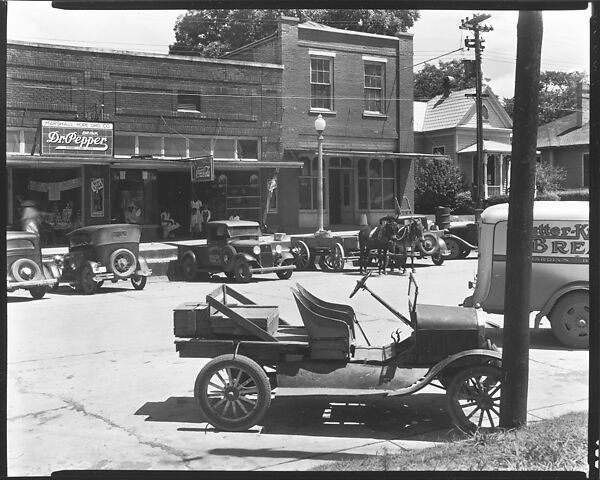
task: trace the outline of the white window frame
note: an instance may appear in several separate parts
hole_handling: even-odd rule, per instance
[[[445,145],[437,145],[432,147],[432,154],[442,155],[446,155],[445,150]],[[438,150],[441,149],[441,152],[437,151],[436,153],[436,150]]]
[[[310,112],[334,112],[334,60],[336,55],[335,52],[331,52],[316,50],[309,50],[309,74],[310,96]],[[329,62],[329,84],[323,83],[313,82],[312,76],[313,70],[312,64],[313,60],[323,60]],[[329,98],[330,108],[320,107],[313,107],[313,100],[320,100],[322,97],[314,97],[312,91],[313,85],[329,85]]]
[[[380,57],[364,55],[362,56],[363,64],[363,92],[364,98],[363,109],[363,113],[369,115],[385,115],[386,113],[385,97],[386,87],[386,69],[387,59]],[[377,88],[368,86],[366,84],[366,65],[377,65],[381,66],[381,87]],[[381,110],[371,110],[367,109],[367,97],[366,95],[367,91],[376,91],[377,89],[380,93]]]

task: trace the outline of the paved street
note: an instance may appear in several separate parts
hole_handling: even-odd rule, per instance
[[[8,296],[8,475],[48,475],[55,470],[69,469],[278,470],[305,470],[322,462],[427,447],[452,435],[441,391],[430,387],[415,395],[396,399],[342,393],[280,389],[262,425],[242,434],[217,432],[203,421],[193,398],[194,379],[205,361],[197,359],[179,359],[173,344],[173,308],[183,302],[202,298],[220,282],[170,282],[164,277],[152,278],[144,291],[134,291],[129,283],[109,284],[94,296],[77,295],[66,286],[38,301],[31,300],[27,292],[15,292]],[[349,301],[348,296],[359,276],[351,267],[345,273],[296,272],[289,281],[278,280],[274,275],[258,276],[250,284],[231,286],[261,304],[279,304],[281,317],[294,324],[301,323],[289,289],[296,281],[326,299],[353,305],[372,344],[389,343],[390,332],[403,325],[363,290]],[[531,336],[529,407],[531,421],[576,410],[587,410],[588,384],[588,351],[570,351],[558,346],[545,322],[541,331]],[[449,262],[437,268],[427,259],[416,263],[421,302],[456,306],[470,293],[466,285],[476,271],[476,257]],[[368,285],[401,312],[407,315],[407,275],[372,276]],[[501,330],[492,333],[498,344],[502,341]],[[492,316],[496,322],[502,323],[502,316]]]

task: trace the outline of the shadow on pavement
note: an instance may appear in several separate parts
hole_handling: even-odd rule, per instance
[[[577,350],[579,349],[574,349],[561,344],[556,339],[553,334],[551,328],[541,328],[537,329],[530,328],[529,332],[530,336],[530,349],[551,350]],[[503,338],[504,328],[486,328],[486,336],[492,340],[497,346],[501,348],[503,343]]]
[[[274,398],[267,413],[261,422],[262,434],[327,437],[364,438],[391,440],[409,439],[419,441],[446,441],[459,434],[454,430],[445,409],[445,395],[441,393],[422,393],[404,397],[383,397],[375,395],[281,395]],[[201,424],[206,422],[193,397],[171,397],[162,402],[147,402],[134,414],[147,416],[146,421]],[[193,427],[179,427],[178,431],[199,432],[213,432],[218,431],[209,425]],[[248,431],[256,433],[261,428],[257,426]]]

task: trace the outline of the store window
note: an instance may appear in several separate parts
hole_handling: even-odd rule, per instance
[[[235,159],[235,139],[216,139],[214,143],[214,158],[223,159]]]
[[[317,201],[318,191],[318,158],[314,157],[311,161],[308,157],[301,157],[300,159],[303,163],[303,168],[300,176],[299,177],[300,209],[307,209],[305,210],[317,209],[318,199]],[[327,199],[327,194],[326,190],[327,180],[326,170],[324,168],[323,173],[323,198]],[[326,209],[326,205],[324,200],[324,209]]]
[[[434,154],[441,155],[445,155],[445,146],[436,146],[432,148],[432,153]]]
[[[162,152],[162,137],[158,136],[141,136],[141,134],[138,138],[139,146],[139,155],[159,157],[163,155]]]
[[[310,64],[311,103],[311,109],[328,110],[333,110],[333,58],[329,57],[311,57]]]
[[[395,185],[395,163],[390,159],[380,160],[382,159],[358,159],[358,199],[359,209],[363,210],[372,209],[370,210],[394,209]]]
[[[114,134],[114,151],[115,155],[131,156],[136,154],[136,136],[134,135]]]
[[[179,92],[177,95],[177,110],[187,112],[201,112],[201,98],[200,94],[196,93],[184,92]]]
[[[35,129],[12,129],[10,128],[6,130],[6,153],[25,154],[31,154],[36,134],[37,133]]]
[[[237,158],[241,160],[242,159],[258,159],[258,143],[255,139],[253,140],[237,140]]]
[[[182,137],[164,137],[164,155],[167,157],[173,157],[182,158],[187,157],[187,143],[186,138]]]
[[[23,153],[21,150],[21,130],[13,130],[7,129],[6,136],[6,153]]]
[[[194,157],[199,157],[211,155],[211,138],[189,138],[189,156],[193,158]]]
[[[384,113],[384,94],[385,63],[381,62],[365,61],[364,66],[364,110],[368,113]]]

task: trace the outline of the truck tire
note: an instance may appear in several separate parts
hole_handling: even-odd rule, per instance
[[[224,271],[228,271],[232,269],[237,253],[236,249],[230,245],[225,245],[222,249],[220,255],[220,262],[222,267]]]
[[[589,348],[589,292],[579,291],[575,291],[567,294],[561,297],[552,309],[549,318],[554,336],[561,344],[574,348]]]
[[[235,281],[239,283],[248,283],[252,278],[252,274],[250,266],[248,262],[245,258],[239,258],[235,260],[232,268],[234,275]]]

